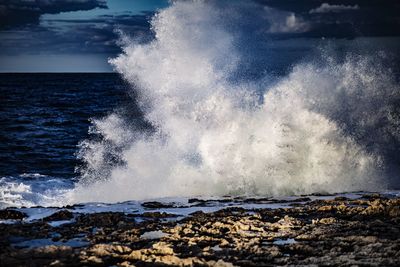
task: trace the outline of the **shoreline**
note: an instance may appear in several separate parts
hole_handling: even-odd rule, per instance
[[[368,193],[352,198],[344,196],[332,196],[328,199],[304,197],[287,200],[277,200],[266,198],[229,198],[216,200],[188,199],[188,206],[199,208],[188,215],[182,216],[171,211],[183,209],[172,204],[153,201],[141,203],[143,209],[142,213],[113,211],[86,213],[73,212],[79,205],[57,209],[45,217],[27,222],[28,215],[17,209],[0,209],[0,234],[0,261],[2,266],[199,266],[253,266],[302,265],[331,266],[400,266],[400,197]],[[236,201],[240,205],[230,206],[221,204]],[[211,209],[216,205],[222,205],[220,209]],[[270,208],[272,203],[277,207]]]

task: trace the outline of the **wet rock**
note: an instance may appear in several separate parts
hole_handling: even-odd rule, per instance
[[[289,201],[292,202],[306,202],[311,201],[311,198],[307,197],[300,197],[302,198],[297,198],[293,200]]]
[[[326,206],[320,206],[318,209],[318,211],[323,212],[330,212],[334,210],[334,207],[332,205],[328,205]]]
[[[400,217],[400,204],[396,204],[398,205],[390,206],[388,207],[387,210],[389,216],[394,217],[398,217],[396,218]]]
[[[335,197],[334,200],[335,201],[345,201],[349,200],[349,198],[342,196],[337,196],[339,197]]]
[[[42,247],[31,249],[32,257],[35,258],[63,258],[67,257],[71,255],[73,251],[72,247],[68,246],[61,246],[50,245]]]
[[[78,225],[82,225],[94,227],[108,227],[112,226],[115,227],[119,222],[127,220],[125,215],[124,213],[116,212],[103,212],[99,213],[89,214],[84,214],[77,217],[77,223]]]
[[[312,193],[311,196],[333,196],[335,195],[327,192],[322,193],[324,192],[320,192],[318,193]]]
[[[374,194],[366,194],[362,195],[363,200],[364,199],[371,200],[380,199],[382,198],[381,194],[377,193],[372,193]]]
[[[0,210],[0,219],[3,220],[21,220],[28,216],[24,213],[16,210],[8,209],[3,209],[5,210]]]
[[[74,218],[73,213],[67,210],[61,210],[49,216],[44,218],[43,220],[48,222],[49,221],[53,221],[68,220]]]
[[[233,265],[233,264],[229,262],[225,262],[225,261],[221,259],[216,262],[212,261],[207,262],[208,267],[209,266],[218,267],[232,267],[236,265]]]
[[[174,218],[179,216],[175,214],[172,214],[164,212],[145,212],[137,216],[137,217],[150,218]]]
[[[172,216],[166,213],[150,212],[140,215],[135,214],[128,216],[122,213],[111,212],[79,215],[73,223],[57,227],[58,240],[70,240],[77,237],[87,239],[90,245],[83,247],[48,246],[40,248],[24,249],[13,247],[10,236],[21,237],[25,240],[54,237],[54,228],[43,222],[37,222],[30,224],[22,223],[10,225],[0,224],[0,262],[5,266],[23,266],[27,265],[44,266],[52,265],[67,266],[95,265],[108,266],[276,266],[282,265],[289,266],[329,265],[336,266],[400,266],[400,219],[399,215],[400,198],[396,197],[390,199],[378,196],[368,198],[358,199],[345,199],[341,197],[334,199],[309,201],[304,198],[298,205],[277,209],[250,209],[232,207],[210,213],[196,212],[179,221],[157,219]],[[160,233],[166,233],[154,238],[144,238]],[[214,205],[216,201],[210,200],[204,205]],[[233,201],[244,203],[244,197]],[[145,216],[143,220],[135,220],[141,216]],[[193,204],[200,202],[193,200]]]
[[[172,203],[165,203],[154,201],[150,201],[152,202],[145,202],[141,204],[144,207],[150,209],[154,209],[169,208],[173,208],[174,206],[174,204]]]
[[[269,198],[247,198],[243,199],[239,199],[243,202],[246,203],[269,203],[273,202],[273,199]]]
[[[97,256],[106,256],[114,254],[127,254],[131,252],[133,250],[132,249],[126,246],[119,245],[105,244],[96,244],[88,250],[91,253]]]
[[[332,217],[328,217],[330,218],[324,218],[313,220],[312,221],[313,224],[332,224],[337,222],[337,219]]]

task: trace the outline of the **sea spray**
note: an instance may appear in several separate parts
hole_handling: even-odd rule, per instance
[[[79,155],[85,162],[81,181],[68,196],[71,202],[101,201],[106,202],[173,196],[214,195],[285,195],[321,192],[338,192],[360,190],[380,190],[386,186],[385,168],[386,162],[385,148],[399,141],[399,120],[395,110],[399,95],[399,89],[390,72],[371,59],[351,55],[339,62],[328,56],[319,61],[297,64],[287,76],[268,82],[268,74],[258,75],[255,79],[243,78],[241,72],[252,67],[250,52],[244,48],[242,41],[251,39],[241,27],[242,20],[236,17],[238,5],[225,8],[215,1],[177,1],[154,16],[151,22],[155,40],[144,44],[125,40],[124,52],[110,62],[134,88],[146,121],[152,125],[152,130],[143,132],[130,126],[129,118],[122,117],[116,113],[95,122],[93,129],[102,139],[84,140]],[[259,22],[260,10],[246,4],[248,14],[254,8],[254,23]],[[251,44],[263,45],[260,40]]]

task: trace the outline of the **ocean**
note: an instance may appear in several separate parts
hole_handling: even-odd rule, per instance
[[[160,12],[151,22],[156,37],[148,43],[125,37],[121,54],[109,61],[116,73],[97,73],[0,74],[0,141],[0,207],[49,206],[94,202],[112,203],[126,201],[170,197],[215,196],[288,196],[305,194],[392,190],[399,188],[400,150],[400,103],[398,38],[387,37],[344,39],[266,37],[257,31],[253,20],[243,20],[233,28],[231,22],[239,18],[217,15],[223,10],[210,8],[206,3],[188,4],[182,3]]]
[[[36,173],[49,176],[67,178],[71,179],[75,177],[74,169],[79,163],[75,155],[78,142],[88,137],[88,129],[90,125],[90,119],[101,117],[114,110],[126,97],[127,92],[126,85],[120,78],[118,74],[109,73],[89,74],[71,74],[20,73],[16,74],[0,74],[0,92],[2,96],[0,100],[1,111],[0,132],[1,139],[0,150],[0,171],[3,176],[12,176],[31,173]]]
[[[141,119],[140,111],[132,105],[126,103],[133,101],[127,90],[127,85],[117,73],[2,73],[0,77],[0,135],[0,206],[27,205],[34,205],[46,191],[73,187],[74,182],[79,179],[76,170],[82,163],[77,157],[79,142],[89,137],[89,128],[92,119],[99,118],[116,111],[119,107],[130,107],[131,116]]]

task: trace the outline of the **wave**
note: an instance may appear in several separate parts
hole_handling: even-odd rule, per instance
[[[64,206],[66,200],[64,196],[74,188],[74,184],[71,180],[48,176],[36,173],[25,173],[17,176],[8,176],[0,177],[0,209],[8,207],[17,207],[48,206]]]
[[[268,40],[258,24],[270,18],[256,6],[248,4],[224,5],[217,1],[175,1],[169,7],[158,12],[151,21],[154,40],[144,43],[123,36],[123,53],[110,61],[115,68],[132,86],[145,119],[152,127],[146,131],[132,123],[136,119],[115,113],[94,122],[91,131],[101,137],[82,141],[79,156],[86,164],[81,170],[82,179],[68,195],[71,202],[103,201],[108,202],[159,197],[205,195],[287,195],[320,192],[344,192],[360,190],[374,191],[393,186],[393,175],[399,162],[395,155],[399,153],[400,119],[398,107],[400,102],[399,86],[391,70],[385,67],[380,56],[371,56],[348,54],[343,58],[337,59],[325,50],[319,58],[298,63],[283,77],[277,77],[265,72],[263,66],[268,60],[268,53],[260,53]]]

